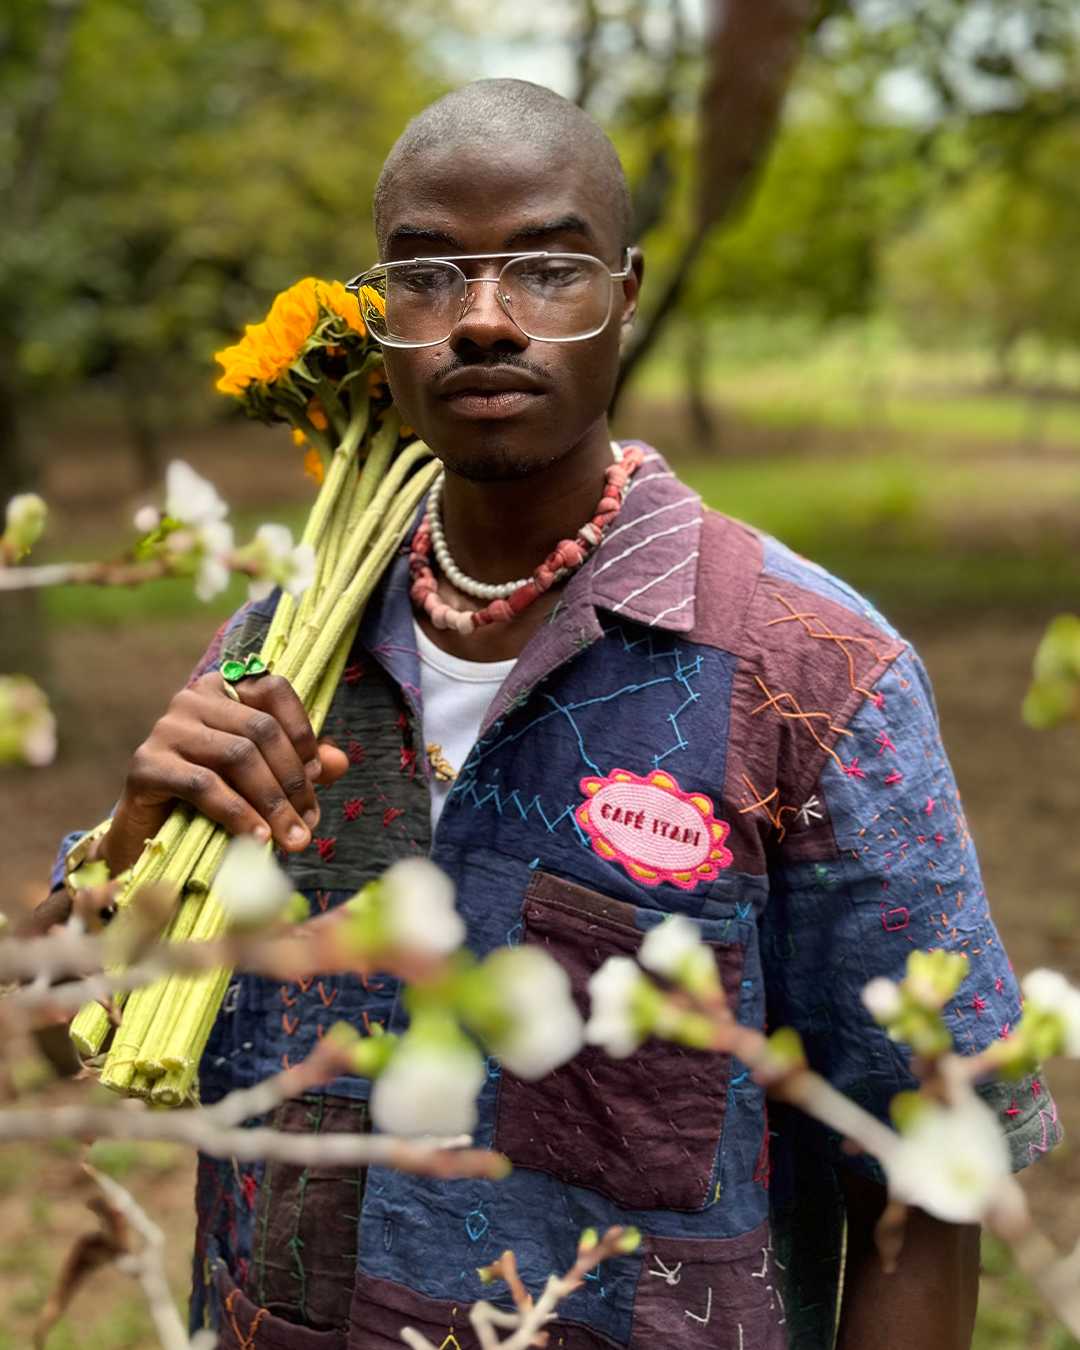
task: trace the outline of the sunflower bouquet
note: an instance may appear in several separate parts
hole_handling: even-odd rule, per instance
[[[300,544],[315,550],[314,579],[299,597],[284,588],[259,655],[249,659],[250,674],[269,667],[292,682],[318,734],[338,684],[364,607],[388,561],[397,550],[438,467],[427,447],[413,439],[390,399],[379,348],[364,327],[357,304],[340,283],[306,278],[277,296],[264,322],[248,326],[241,341],[215,357],[225,369],[216,388],[239,399],[249,415],[268,422],[288,422],[298,445],[306,448],[305,468],[320,486]],[[121,1023],[102,1066],[102,1082],[117,1092],[172,1107],[194,1095],[196,1069],[231,975],[225,970],[196,976],[173,974],[128,995]],[[168,931],[174,941],[207,941],[219,936],[229,923],[213,882],[228,843],[225,831],[187,806],[178,806],[123,880],[118,902],[123,905],[152,882],[171,883],[183,897]],[[100,1054],[112,1024],[106,1009],[96,1003],[84,1005],[71,1026],[75,1046],[87,1058]]]

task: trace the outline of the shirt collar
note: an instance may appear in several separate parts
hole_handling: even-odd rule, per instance
[[[501,717],[550,673],[603,635],[597,608],[648,626],[684,633],[694,629],[697,569],[703,512],[700,497],[677,479],[660,453],[640,442],[645,461],[630,480],[621,510],[596,551],[570,580],[554,611],[533,635],[490,708],[483,729]],[[409,595],[408,540],[364,612],[360,639],[419,705],[419,668]]]

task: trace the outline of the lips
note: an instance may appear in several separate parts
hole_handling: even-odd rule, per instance
[[[542,382],[528,372],[505,366],[485,367],[460,368],[440,382],[439,397],[453,413],[470,420],[484,418],[507,418],[520,415],[533,408],[546,391]]]
[[[460,395],[490,395],[523,393],[538,394],[544,392],[545,386],[538,378],[528,372],[509,366],[474,366],[461,368],[441,380],[439,392],[441,397],[450,398]]]

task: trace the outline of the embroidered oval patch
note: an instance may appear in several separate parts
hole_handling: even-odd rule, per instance
[[[595,852],[609,861],[618,861],[634,879],[648,886],[667,881],[688,890],[715,878],[719,870],[730,866],[734,857],[724,845],[731,827],[714,816],[713,803],[705,794],[684,792],[670,775],[658,770],[643,778],[622,769],[613,769],[605,778],[584,777],[579,784],[587,799],[576,810],[576,820],[589,835]]]

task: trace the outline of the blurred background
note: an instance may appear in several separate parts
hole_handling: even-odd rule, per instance
[[[242,527],[281,518],[298,530],[314,491],[287,432],[246,422],[213,388],[212,353],[262,316],[276,291],[307,274],[344,280],[376,259],[369,202],[382,159],[410,116],[443,91],[479,76],[515,75],[549,85],[581,103],[608,129],[627,165],[648,269],[643,307],[615,412],[616,433],[651,439],[711,504],[773,533],[868,593],[922,649],[998,920],[1018,970],[1048,963],[1080,977],[1080,731],[1033,732],[1019,717],[1034,650],[1048,617],[1080,605],[1080,9],[1074,0],[612,0],[395,0],[5,0],[0,17],[0,499],[34,488],[52,507],[41,558],[102,557],[130,542],[132,509],[152,499],[168,460],[181,456],[216,483]],[[108,813],[129,757],[243,590],[203,607],[180,580],[135,591],[71,589],[0,599],[0,670],[30,673],[48,689],[60,719],[60,756],[48,769],[0,769],[3,898],[8,911],[38,902],[59,837]],[[22,1345],[79,1218],[74,1148],[8,1149],[0,1158],[0,1350]],[[96,1146],[97,1162],[132,1180],[147,1207],[170,1228],[176,1288],[190,1258],[192,1161],[174,1150]],[[1075,1347],[989,1242],[977,1346]],[[49,1341],[54,1350],[151,1346],[147,1318],[120,1275],[103,1274]],[[1068,1142],[1026,1178],[1039,1215],[1061,1243],[1080,1237],[1080,1165]],[[1050,1071],[1065,1126],[1080,1131],[1080,1076]]]

